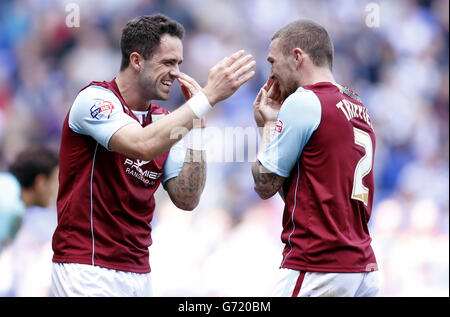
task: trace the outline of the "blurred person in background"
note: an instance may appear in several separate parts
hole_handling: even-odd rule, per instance
[[[256,124],[265,130],[257,161],[253,162],[252,169],[256,191],[262,199],[268,199],[279,191],[285,202],[281,240],[285,243],[279,283],[274,290],[274,296],[308,297],[313,296],[375,296],[379,290],[379,276],[368,227],[374,197],[373,160],[375,149],[375,136],[370,118],[358,95],[347,88],[336,83],[332,73],[333,59],[333,45],[327,31],[321,25],[309,20],[297,20],[281,28],[272,38],[267,59],[271,66],[269,79],[260,91],[254,103]]]
[[[25,210],[25,206],[20,197],[20,185],[18,181],[11,173],[5,172],[1,172],[0,175],[0,254],[2,253],[3,249],[9,245],[15,238],[20,227]]]
[[[57,223],[57,215],[55,207],[56,196],[58,185],[58,158],[56,153],[42,145],[34,145],[20,152],[10,167],[10,172],[19,180],[21,191],[21,198],[26,208],[19,231],[11,244],[5,251],[0,261],[8,263],[9,270],[2,270],[3,274],[10,275],[9,287],[2,286],[2,294],[8,296],[49,296],[51,281],[51,239]]]
[[[49,207],[56,197],[57,187],[58,164],[59,164],[57,155],[51,150],[41,145],[34,145],[20,152],[10,167],[10,173],[18,179],[21,187],[21,198],[27,208],[34,206],[46,208]]]
[[[174,205],[181,209],[192,210],[197,206],[205,184],[206,170],[203,150],[193,134],[186,151],[177,143],[194,125],[194,120],[201,120],[214,105],[230,96],[254,75],[252,69],[255,64],[251,55],[245,56],[242,50],[224,59],[210,69],[206,86],[202,89],[196,81],[178,70],[183,58],[182,39],[185,31],[182,25],[162,14],[138,17],[128,22],[122,32],[121,46],[122,60],[119,74],[112,81],[92,82],[78,94],[64,122],[60,151],[60,185],[58,195],[58,224],[53,239],[53,252],[52,288],[55,296],[151,296],[149,254],[148,248],[151,244],[151,222],[155,206],[154,193],[162,181]],[[167,100],[174,80],[179,81],[187,102],[171,113],[155,105],[152,100]]]

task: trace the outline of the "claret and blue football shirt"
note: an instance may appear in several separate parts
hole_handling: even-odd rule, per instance
[[[150,273],[148,248],[151,244],[151,223],[155,206],[154,194],[160,183],[178,175],[182,168],[184,148],[180,142],[167,152],[150,161],[133,159],[112,151],[108,147],[111,136],[125,125],[137,121],[144,127],[168,114],[168,111],[151,103],[147,112],[133,112],[128,107],[120,94],[114,79],[110,82],[93,82],[79,93],[66,117],[63,127],[60,151],[60,168],[59,179],[60,183],[57,202],[58,218],[58,225],[53,238],[54,262],[90,264],[118,270],[140,273]]]
[[[303,86],[285,100],[279,112],[274,137],[265,150],[258,155],[258,159],[269,171],[285,178],[283,189],[285,196],[285,206],[283,214],[283,228],[281,239],[285,245],[281,267],[304,271],[331,272],[365,272],[378,269],[367,225],[370,218],[374,193],[373,170],[373,162],[375,147],[375,136],[368,112],[357,95],[344,87],[327,82],[321,82],[313,85]]]

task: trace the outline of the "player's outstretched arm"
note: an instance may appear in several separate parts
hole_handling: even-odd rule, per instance
[[[183,135],[176,133],[177,137],[173,137],[175,129],[185,128],[191,130],[193,126],[193,120],[199,118],[194,111],[192,106],[186,103],[177,109],[158,121],[143,128],[137,122],[126,125],[118,130],[111,138],[108,145],[111,150],[125,155],[131,158],[139,159],[148,161],[168,151],[175,143],[181,139]],[[207,98],[199,98],[200,101],[207,100],[211,107],[215,106],[218,102],[230,97],[239,87],[253,77],[255,73],[251,70],[255,65],[255,61],[251,61],[253,56],[249,55],[242,57],[245,51],[241,50],[230,56],[224,59],[210,69],[206,86],[198,94],[203,93]],[[201,105],[204,110],[206,105]]]

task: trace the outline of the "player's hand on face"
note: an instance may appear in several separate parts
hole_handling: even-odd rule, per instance
[[[242,50],[235,53],[229,57],[225,58],[209,70],[207,85],[203,89],[203,91],[212,105],[231,96],[238,88],[254,76],[255,72],[250,70],[254,67],[256,63],[251,55],[247,55],[243,57],[244,51]]]
[[[276,107],[280,107],[284,100],[284,98],[282,95],[279,83],[277,79],[268,79],[271,80],[271,84],[268,89],[267,92],[267,96],[271,104],[272,105]]]
[[[255,100],[253,105],[254,107],[254,115],[255,121],[258,127],[263,127],[265,123],[265,120],[261,112],[261,105],[263,92],[263,88],[261,88]]]
[[[186,101],[188,100],[195,94],[201,90],[201,86],[191,77],[184,73],[180,72],[177,78],[181,85],[181,89]]]
[[[201,86],[191,77],[184,73],[180,72],[178,77],[177,78],[181,85],[181,89],[186,101],[188,100],[195,94],[201,90]],[[205,117],[204,117],[200,119],[200,128],[203,128],[202,129],[206,127]]]
[[[280,90],[278,81],[270,77],[260,90],[254,102],[254,115],[257,126],[260,127],[264,126],[267,123],[276,121],[279,110],[283,101]]]

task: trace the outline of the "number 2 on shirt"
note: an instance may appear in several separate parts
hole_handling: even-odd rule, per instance
[[[372,141],[368,133],[364,131],[354,127],[354,142],[358,145],[362,146],[365,150],[365,154],[358,162],[355,169],[354,173],[353,186],[351,198],[362,201],[367,207],[368,201],[369,189],[363,185],[362,181],[365,176],[371,172],[373,161],[373,148]]]

